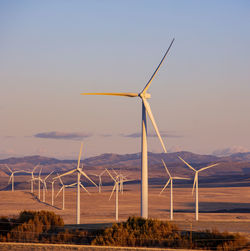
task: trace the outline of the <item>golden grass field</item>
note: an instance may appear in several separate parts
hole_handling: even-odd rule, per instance
[[[194,206],[195,198],[191,193],[191,187],[189,188],[174,188],[174,219],[181,229],[189,229],[192,223],[193,230],[198,229],[216,228],[221,231],[244,232],[250,234],[250,191],[250,187],[235,187],[199,188],[199,207],[200,211],[199,218],[199,223],[195,222]],[[55,200],[55,205],[51,207],[51,190],[46,191],[46,202],[44,203],[38,200],[37,195],[37,185],[34,185],[34,194],[30,194],[30,190],[19,191],[21,190],[11,191],[0,191],[0,215],[13,217],[23,210],[46,210],[53,211],[64,219],[65,224],[75,224],[76,218],[76,188],[65,189],[65,210],[61,210],[62,204],[62,193]],[[115,193],[109,202],[110,193],[112,188],[111,186],[103,186],[102,193],[98,193],[97,188],[93,187],[87,188],[92,195],[89,195],[81,189],[81,224],[88,224],[84,226],[94,226],[99,223],[110,223],[115,222]],[[140,216],[140,185],[136,184],[124,184],[124,194],[119,193],[119,221],[124,221],[130,216]],[[170,192],[168,187],[160,197],[158,193],[162,190],[160,186],[149,186],[149,217],[165,220],[169,220]],[[213,211],[220,210],[232,210],[236,211],[228,213],[224,212],[219,213]],[[245,212],[240,212],[241,208],[249,210]],[[59,189],[56,187],[55,195]],[[42,198],[42,189],[41,191],[41,200]]]

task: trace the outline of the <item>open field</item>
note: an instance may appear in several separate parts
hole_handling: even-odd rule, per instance
[[[181,229],[189,231],[192,226],[192,230],[217,228],[219,230],[233,232],[243,232],[250,235],[250,187],[235,187],[233,188],[223,187],[217,188],[199,188],[199,200],[200,212],[199,217],[200,221],[198,223],[194,221],[194,198],[191,193],[191,188],[174,188],[174,219]],[[55,206],[51,207],[51,190],[49,189],[46,194],[46,203],[39,201],[37,197],[37,191],[35,185],[35,195],[31,194],[29,190],[12,192],[10,191],[0,191],[0,215],[9,216],[17,215],[22,210],[48,210],[53,211],[63,217],[65,224],[74,224],[76,217],[76,195],[75,188],[66,189],[65,194],[65,210],[61,210],[62,202],[62,195],[60,194],[55,200]],[[100,227],[99,223],[110,223],[115,222],[115,196],[109,201],[110,192],[112,188],[111,186],[105,186],[102,193],[99,194],[96,188],[92,187],[87,189],[91,192],[91,196],[82,191],[81,196],[81,228],[92,228]],[[124,194],[119,193],[119,220],[122,221],[133,215],[140,216],[140,186],[135,184],[125,184],[124,189]],[[162,187],[154,186],[150,186],[149,191],[149,217],[165,220],[169,220],[169,190],[167,189],[162,196],[158,196]]]

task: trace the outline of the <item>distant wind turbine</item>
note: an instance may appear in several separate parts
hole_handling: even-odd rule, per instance
[[[68,175],[73,174],[75,172],[77,172],[77,192],[76,215],[76,224],[80,224],[80,185],[86,192],[86,188],[81,184],[80,180],[80,176],[82,175],[86,178],[93,184],[97,187],[97,186],[87,175],[80,167],[80,162],[82,151],[83,143],[81,143],[81,146],[78,158],[78,161],[77,168],[74,169],[56,177],[54,179]]]
[[[43,185],[43,202],[45,202],[46,198],[45,199],[46,195],[47,188],[46,181],[49,177],[54,171],[53,171],[43,179],[40,177],[40,172],[39,174],[39,177],[37,178],[36,178],[39,182],[39,196],[40,194],[40,181]]]
[[[184,163],[192,170],[195,172],[193,187],[192,192],[193,195],[194,189],[195,186],[196,196],[196,220],[197,222],[199,218],[199,214],[198,197],[198,173],[204,170],[218,165],[220,163],[213,164],[206,167],[202,168],[198,170],[194,169],[193,167],[180,157],[178,156],[179,159]]]
[[[115,208],[116,216],[116,221],[118,221],[118,203],[119,197],[118,199],[119,194],[118,196],[119,192],[118,194],[119,190],[119,177],[116,176],[116,178],[113,177],[110,172],[106,169],[106,170],[111,178],[114,182],[114,186],[111,193],[109,200],[110,200],[115,190],[116,192]]]
[[[105,170],[103,171],[98,175],[97,174],[93,174],[91,175],[95,176],[99,178],[98,190],[100,194],[101,193],[102,187],[102,175],[107,171]]]
[[[60,189],[56,195],[56,198],[62,191],[62,210],[66,209],[65,208],[65,188],[72,187],[77,185],[77,183],[75,183],[68,185],[64,185],[63,181],[62,181],[61,177],[58,177],[61,184],[61,188]]]
[[[165,190],[169,183],[170,183],[170,220],[173,220],[173,180],[188,180],[188,178],[176,177],[171,176],[171,175],[163,159],[162,158],[162,162],[168,175],[169,175],[169,179],[161,191],[160,193],[161,195],[164,190]]]
[[[33,184],[35,177],[34,178],[34,173],[35,169],[39,166],[39,164],[35,166],[31,172],[27,172],[31,174],[31,181],[30,179],[31,183],[31,193],[33,193],[34,189],[33,188]]]
[[[167,151],[161,137],[157,126],[147,99],[149,99],[151,95],[147,91],[151,84],[151,83],[163,62],[169,51],[174,41],[174,38],[170,44],[167,50],[155,71],[144,88],[139,94],[137,93],[81,93],[81,95],[109,95],[114,96],[133,97],[137,97],[141,98],[142,102],[142,123],[141,146],[141,216],[148,219],[148,163],[147,142],[147,126],[146,115],[147,113],[153,125],[157,135],[160,141],[164,151],[166,153]]]
[[[11,173],[8,183],[9,185],[12,180],[12,192],[14,192],[14,174],[18,173],[27,172],[23,170],[13,171],[11,170],[7,164],[5,164],[6,167]]]

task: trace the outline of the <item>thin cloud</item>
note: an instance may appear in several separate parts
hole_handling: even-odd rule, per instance
[[[160,134],[162,138],[178,138],[183,137],[182,135],[178,135],[173,133],[161,131]],[[141,132],[136,132],[138,133],[126,134],[120,134],[120,136],[124,137],[133,138],[137,138],[141,137]],[[148,134],[147,132],[147,137],[157,137],[157,134],[155,133],[149,132]]]
[[[234,146],[230,147],[221,149],[218,149],[211,153],[214,155],[219,156],[227,156],[232,154],[239,153],[249,152],[249,149],[246,148],[242,146]]]
[[[74,140],[78,141],[84,139],[82,138],[87,138],[92,136],[92,134],[86,133],[73,133],[61,132],[51,131],[53,132],[48,132],[38,133],[34,135],[34,137],[39,138],[49,139],[70,140]]]

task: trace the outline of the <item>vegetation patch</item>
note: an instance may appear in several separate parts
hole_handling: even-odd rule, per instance
[[[61,217],[52,212],[46,211],[22,211],[17,218],[10,219],[6,217],[0,217],[0,241],[4,242],[59,243],[70,244],[114,246],[139,247],[178,248],[189,248],[227,251],[246,250],[250,250],[250,246],[245,237],[239,234],[219,233],[218,230],[193,232],[179,230],[177,226],[167,221],[163,221],[152,219],[146,219],[139,217],[131,217],[125,222],[112,224],[112,227],[101,230],[90,231],[79,229],[75,229],[69,230],[64,228],[64,223]]]

